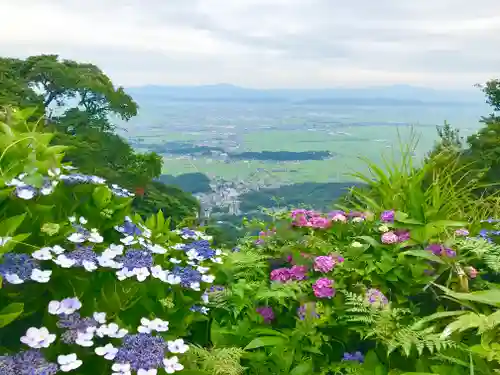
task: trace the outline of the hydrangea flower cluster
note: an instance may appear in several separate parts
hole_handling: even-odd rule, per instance
[[[401,230],[391,231],[387,231],[381,235],[381,242],[385,244],[390,244],[401,243],[406,241],[410,239],[410,234],[408,231],[400,229]]]
[[[43,176],[43,181],[41,187],[33,186],[26,182],[26,178],[30,175],[23,173],[12,179],[6,182],[6,186],[10,187],[14,187],[14,195],[25,200],[30,200],[38,196],[46,196],[52,194],[61,181],[66,184],[70,185],[81,184],[85,184],[102,185],[106,183],[106,180],[100,177],[91,175],[87,175],[75,172],[76,168],[66,165],[61,168],[48,169],[47,176]],[[109,188],[113,194],[119,197],[133,197],[134,194],[125,189],[113,184]],[[71,172],[67,174],[64,174],[65,171]],[[37,172],[36,168],[33,173]]]
[[[495,230],[481,229],[478,235],[478,237],[487,241],[490,243],[494,243],[495,241],[495,237],[500,236],[500,230]]]
[[[265,323],[270,323],[274,320],[275,316],[272,307],[266,306],[262,306],[264,307],[260,307],[256,308],[256,312],[260,315],[261,315],[264,320]]]
[[[276,230],[274,229],[266,231],[260,231],[258,237],[259,237],[255,242],[255,244],[259,244],[259,245],[264,243],[266,238],[276,234]]]
[[[352,361],[360,363],[363,363],[364,361],[364,355],[359,351],[357,351],[353,353],[347,353],[349,352],[344,353],[343,357],[343,361]]]
[[[456,256],[456,252],[452,249],[448,248],[441,244],[429,244],[426,249],[429,251],[431,251],[434,255],[446,257],[450,258],[454,258]]]
[[[32,280],[41,283],[47,283],[50,279],[52,271],[48,270],[42,270],[38,262],[27,254],[17,253],[6,253],[2,259],[2,264],[0,264],[0,274],[5,281],[11,284],[21,284],[27,281]]]
[[[315,271],[317,271],[323,273],[327,273],[333,270],[334,267],[338,264],[344,262],[344,258],[340,256],[330,255],[326,255],[328,256],[319,256],[315,258],[313,267]]]
[[[335,294],[334,281],[330,279],[326,278],[319,278],[313,285],[312,287],[314,292],[314,295],[318,298],[332,298]]]
[[[316,305],[314,302],[310,302],[302,305],[297,309],[297,314],[300,320],[304,320],[307,318],[311,318],[316,319],[320,317],[320,316],[316,311]]]
[[[380,218],[381,221],[386,223],[390,223],[394,222],[395,216],[395,211],[393,210],[386,210],[381,213]]]
[[[373,289],[368,289],[365,294],[365,300],[372,306],[378,308],[382,308],[388,305],[389,302],[387,298],[380,290],[372,288]]]
[[[308,270],[306,266],[295,265],[290,268],[279,268],[271,271],[270,278],[272,281],[276,281],[284,283],[290,281],[299,281],[307,279],[307,274]]]
[[[372,214],[359,212],[347,212],[338,210],[329,212],[327,215],[321,213],[313,210],[296,209],[291,212],[292,225],[298,227],[323,228],[327,228],[331,226],[333,222],[339,222],[344,223],[350,221],[355,222],[360,222],[365,221],[367,217]]]
[[[58,317],[57,327],[64,329],[61,339],[65,344],[73,344],[86,348],[94,346],[94,341],[106,338],[111,339],[121,339],[121,344],[116,347],[109,343],[94,348],[94,353],[112,362],[112,373],[123,375],[135,373],[139,375],[156,374],[161,367],[169,374],[182,370],[183,366],[176,355],[185,353],[189,348],[182,339],[166,340],[156,333],[169,331],[169,323],[158,318],[152,319],[142,318],[136,334],[132,334],[115,323],[107,323],[105,313],[95,312],[92,317],[82,318],[78,312],[82,305],[78,298],[67,298],[60,301],[50,301],[48,308],[49,313]],[[40,349],[47,348],[56,341],[56,335],[49,332],[46,327],[37,328],[31,326],[20,339],[22,343],[30,347],[30,350],[7,356],[0,356],[0,373],[8,375],[25,375],[40,374],[53,375],[60,371],[67,372],[79,368],[83,363],[75,353],[65,354],[57,356],[57,364],[48,362],[44,357]]]

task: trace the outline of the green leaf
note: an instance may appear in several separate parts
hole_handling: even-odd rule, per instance
[[[112,199],[112,194],[110,190],[107,186],[99,186],[94,189],[94,190],[92,194],[92,198],[97,207],[101,209],[105,208],[108,206]]]
[[[26,217],[26,213],[23,214],[11,217],[1,222],[0,223],[0,229],[3,233],[3,235],[8,236],[12,235],[22,223]]]
[[[20,303],[12,303],[10,304],[0,311],[0,328],[4,327],[9,324],[22,314],[24,308],[24,304]]]
[[[262,347],[271,346],[281,346],[285,344],[287,340],[281,337],[273,336],[263,336],[255,339],[250,342],[244,349],[247,350],[254,349]]]
[[[292,375],[308,375],[313,373],[313,369],[312,362],[310,359],[303,362],[301,363],[291,370],[289,374]]]
[[[357,239],[361,239],[362,240],[371,246],[375,248],[379,247],[380,245],[380,243],[376,241],[373,237],[367,236],[358,236]]]
[[[493,289],[468,293],[458,293],[438,284],[433,284],[445,292],[449,296],[458,300],[472,301],[486,304],[498,307],[500,307],[500,289]]]
[[[399,257],[403,257],[406,255],[408,255],[426,259],[431,260],[435,262],[443,264],[445,263],[442,259],[435,255],[431,252],[426,250],[409,250],[404,252],[400,253]]]
[[[447,311],[443,312],[438,312],[428,316],[422,319],[415,323],[412,327],[412,329],[422,329],[425,323],[427,323],[433,320],[435,320],[448,317],[462,315],[468,313],[467,311]]]
[[[452,227],[464,227],[468,226],[468,223],[464,222],[455,221],[447,220],[440,220],[432,222],[431,222],[426,225],[443,228]]]
[[[282,332],[267,328],[258,328],[253,330],[252,329],[251,333],[265,335],[274,336],[278,336],[282,337],[286,339],[288,338],[288,336],[282,333]]]

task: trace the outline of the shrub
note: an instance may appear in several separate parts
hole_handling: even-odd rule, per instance
[[[64,147],[50,145],[53,133],[37,132],[37,124],[26,122],[32,112],[10,110],[0,123],[0,271],[3,284],[0,293],[0,346],[4,355],[0,357],[0,373],[10,375],[53,374],[77,369],[79,374],[126,374],[132,372],[142,375],[156,374],[156,368],[169,374],[182,369],[182,355],[189,349],[183,340],[195,337],[189,328],[198,321],[205,321],[208,310],[206,289],[214,280],[211,270],[222,261],[222,251],[210,248],[209,237],[200,232],[187,229],[171,231],[169,223],[161,211],[145,220],[130,211],[132,193],[116,185],[108,186],[103,178],[79,173],[72,165],[62,164]]]
[[[496,365],[486,362],[496,357],[480,356],[460,338],[442,335],[438,326],[430,328],[423,323],[437,316],[452,319],[460,305],[446,298],[442,291],[451,291],[462,296],[473,295],[487,286],[481,276],[492,275],[485,263],[494,263],[493,251],[480,252],[488,244],[485,240],[472,238],[466,223],[447,220],[421,221],[401,212],[390,210],[375,213],[334,211],[327,214],[303,210],[275,215],[271,229],[264,227],[260,235],[243,239],[235,252],[229,255],[219,275],[224,285],[211,289],[212,313],[211,338],[215,348],[245,347],[240,359],[248,374],[399,374],[407,373],[469,374],[472,368],[479,374],[491,374]]]

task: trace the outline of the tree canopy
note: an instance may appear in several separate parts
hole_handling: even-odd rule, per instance
[[[179,189],[152,181],[161,175],[162,167],[162,159],[157,153],[138,153],[123,139],[114,132],[113,117],[128,120],[137,115],[138,105],[125,91],[123,87],[115,87],[110,79],[103,71],[93,64],[60,59],[58,55],[40,55],[28,57],[24,60],[12,58],[0,58],[0,106],[14,106],[22,108],[37,107],[35,115],[43,117],[47,130],[56,132],[53,143],[69,147],[65,156],[66,161],[70,161],[84,173],[99,175],[110,181],[137,192],[139,196],[134,203],[138,212],[144,214],[163,209],[165,213],[177,222],[194,213],[198,207],[197,201],[190,195]]]

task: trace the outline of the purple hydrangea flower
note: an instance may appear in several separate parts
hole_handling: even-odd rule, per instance
[[[393,222],[395,218],[395,211],[393,210],[387,210],[383,212],[382,212],[380,216],[380,220],[383,222]]]
[[[335,294],[335,290],[333,286],[334,282],[334,281],[327,278],[319,278],[313,285],[313,290],[316,297],[321,298],[332,298]]]
[[[315,258],[313,267],[315,271],[319,271],[320,272],[325,273],[329,272],[335,267],[336,261],[333,256],[319,256]]]
[[[389,302],[387,298],[385,296],[380,290],[371,288],[373,289],[368,289],[365,295],[366,301],[375,307],[382,308],[386,306]]]
[[[264,320],[264,322],[269,323],[273,321],[275,317],[272,307],[266,306],[263,307],[260,307],[256,308],[256,312],[260,315],[261,315]]]
[[[300,320],[303,320],[307,318],[305,317],[315,318],[319,318],[319,314],[318,314],[315,309],[316,305],[313,301],[313,303],[309,303],[301,305],[297,310],[297,314]]]
[[[426,249],[430,251],[435,255],[439,256],[443,256],[452,258],[456,256],[456,252],[450,248],[446,248],[444,245],[440,244],[430,244]]]

